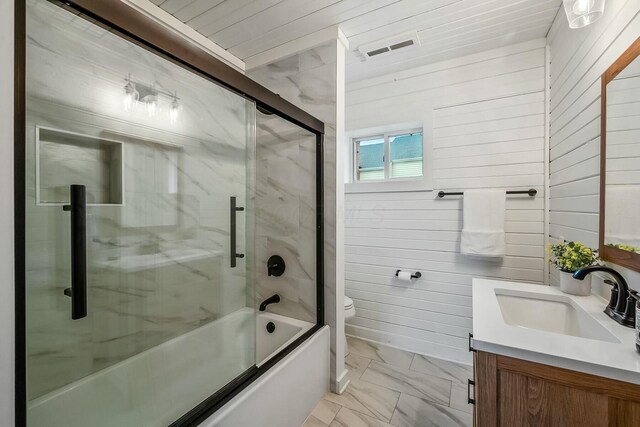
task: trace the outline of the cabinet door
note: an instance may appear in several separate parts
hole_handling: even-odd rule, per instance
[[[514,426],[521,425],[559,427],[570,426],[608,426],[608,409],[609,398],[605,395],[565,386],[549,381],[504,370],[500,370],[498,375],[499,407],[499,426]]]
[[[497,410],[498,395],[497,384],[497,378],[498,374],[496,362],[496,355],[494,354],[477,351],[474,355],[474,376],[476,385],[474,391],[474,396],[476,403],[474,407],[474,417],[475,425],[479,427],[494,427],[498,425]]]
[[[636,426],[640,425],[640,402],[636,402],[625,400],[611,398],[609,402],[609,410],[610,414],[609,419],[609,426],[623,427],[624,426]]]
[[[474,351],[472,354],[473,356],[473,366],[472,377],[475,384],[474,387],[474,398],[475,400],[475,395],[479,382],[478,384],[478,379],[476,373],[477,356],[477,352]],[[473,407],[473,426],[476,427],[478,426],[477,413],[476,408],[476,404],[474,404]]]

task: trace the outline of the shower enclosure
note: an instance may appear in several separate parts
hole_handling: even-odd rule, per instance
[[[26,21],[24,61],[24,133],[16,135],[16,150],[24,155],[24,166],[16,170],[16,180],[24,184],[24,193],[16,196],[16,205],[24,207],[23,258],[16,263],[25,274],[17,289],[17,334],[25,338],[25,347],[18,346],[17,420],[30,426],[154,426],[190,424],[219,407],[322,325],[322,123],[198,50],[181,46],[175,36],[118,1],[78,1],[63,5],[45,0],[28,0],[23,11]],[[271,340],[256,312],[260,302],[278,293],[281,301],[268,308],[281,319],[276,340]],[[267,259],[276,254],[286,261],[285,273],[278,278],[267,275]]]

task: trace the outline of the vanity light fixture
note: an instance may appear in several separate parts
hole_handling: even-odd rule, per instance
[[[150,85],[140,82],[134,82],[128,75],[125,79],[126,84],[123,89],[123,103],[125,111],[130,111],[134,109],[138,102],[144,103],[149,117],[155,117],[159,111],[167,111],[169,116],[170,123],[173,124],[177,122],[179,113],[179,107],[180,107],[176,93],[172,93],[156,89],[155,84]],[[161,99],[170,99],[168,111],[160,107]]]
[[[602,16],[605,8],[605,0],[563,0],[563,4],[570,28],[582,28],[594,22]]]

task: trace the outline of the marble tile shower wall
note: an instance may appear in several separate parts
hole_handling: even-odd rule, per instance
[[[253,120],[252,106],[243,99],[76,17],[72,19],[47,2],[29,1],[27,156],[27,244],[28,380],[29,398],[33,399],[253,303],[247,296],[247,275],[253,274],[251,268],[228,269],[229,195],[245,200],[247,181],[246,161],[252,137],[246,124]],[[74,322],[70,318],[70,302],[63,292],[70,284],[69,214],[59,205],[36,204],[36,125],[97,137],[114,139],[123,143],[124,206],[90,206],[87,212],[89,317]],[[181,110],[179,122],[173,126],[160,118],[149,118],[144,111],[124,112],[121,103],[123,80],[128,71],[141,80],[179,91]],[[79,177],[92,172],[80,156],[73,162],[59,161],[58,174]],[[238,241],[244,242],[244,231],[240,217]]]
[[[344,66],[345,50],[341,42],[335,40],[325,44],[250,70],[247,74],[261,84],[324,122],[325,126],[323,161],[324,179],[324,269],[324,305],[325,323],[331,327],[331,369],[332,387],[336,388],[336,380],[344,371],[343,361],[339,356],[343,351],[340,333],[343,329],[343,266],[336,261],[342,258],[343,247],[342,236],[342,227],[343,215],[341,202],[343,198],[342,171],[338,170],[340,163],[336,160],[340,153],[336,149],[338,138],[344,131],[344,118],[341,113],[344,107]],[[306,241],[299,245],[309,245]]]
[[[276,293],[281,296],[281,302],[270,307],[273,312],[298,319],[316,323],[316,249],[314,244],[316,237],[316,191],[315,184],[316,139],[315,135],[277,116],[258,113],[256,123],[257,182],[256,203],[256,272],[257,287],[256,297],[260,301]],[[285,260],[286,268],[285,274],[279,277],[268,277],[266,268],[268,257],[279,254]]]

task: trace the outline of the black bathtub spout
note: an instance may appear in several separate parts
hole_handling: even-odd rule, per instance
[[[274,295],[265,300],[261,303],[259,307],[259,311],[265,311],[268,305],[275,303],[279,303],[281,299],[279,295],[278,294],[274,294]]]

